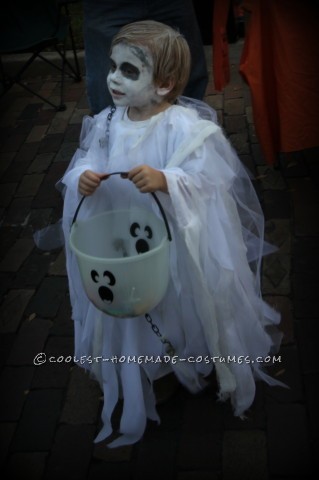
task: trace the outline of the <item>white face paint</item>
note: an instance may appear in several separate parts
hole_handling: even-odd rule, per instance
[[[153,63],[151,55],[146,48],[121,43],[114,46],[111,56],[111,66],[110,71],[107,77],[107,84],[115,105],[118,106],[127,106],[143,110],[159,104],[163,100],[162,96],[158,94],[153,82]]]

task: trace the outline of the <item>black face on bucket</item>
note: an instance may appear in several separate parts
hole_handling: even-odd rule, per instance
[[[151,239],[153,236],[152,228],[147,225],[142,229],[139,223],[136,222],[132,223],[132,224],[130,228],[130,233],[132,237],[137,238],[135,245],[136,250],[138,254],[141,254],[146,252],[150,250],[149,242],[145,239]],[[142,238],[145,237],[147,238]]]
[[[102,284],[98,289],[98,293],[102,301],[108,304],[112,303],[114,298],[114,296],[112,290],[108,287],[110,286],[114,286],[116,282],[116,280],[113,274],[109,271],[104,271],[102,276],[100,279],[100,275],[96,270],[92,270],[91,273],[91,277],[94,283],[98,284],[103,282],[107,284],[108,286]]]

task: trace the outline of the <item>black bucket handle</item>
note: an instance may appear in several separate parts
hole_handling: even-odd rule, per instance
[[[149,193],[153,196],[153,197],[159,209],[163,219],[166,228],[168,240],[172,242],[172,238],[170,229],[166,215],[162,205],[154,191]],[[72,222],[71,227],[74,224],[77,218],[79,211],[86,196],[83,196],[78,205],[75,212]],[[127,176],[127,172],[113,172],[105,175],[105,178],[108,178],[109,176],[116,175],[120,175],[124,178],[128,177]]]

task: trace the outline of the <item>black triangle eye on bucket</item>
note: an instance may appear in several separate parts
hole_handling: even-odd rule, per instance
[[[166,228],[168,240],[171,242],[172,238],[167,218],[164,209],[155,192],[150,192],[150,193],[154,199],[159,209],[163,219]],[[121,175],[123,179],[124,178],[127,178],[128,173],[126,172],[111,172],[113,173],[106,174],[100,179],[105,180],[109,178],[110,176],[115,175]],[[83,196],[78,205],[73,218],[71,226],[75,223],[79,212],[83,202],[87,196]]]

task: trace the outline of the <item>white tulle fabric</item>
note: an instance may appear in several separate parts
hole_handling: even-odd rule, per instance
[[[87,169],[99,172],[127,171],[140,164],[147,164],[164,172],[167,180],[169,194],[157,193],[168,217],[173,239],[170,246],[170,284],[164,299],[150,314],[160,331],[173,345],[179,358],[243,356],[253,359],[267,356],[274,346],[274,341],[267,331],[267,326],[279,323],[279,314],[270,308],[261,298],[259,280],[261,259],[263,254],[263,215],[249,176],[216,121],[215,112],[205,104],[182,98],[178,104],[144,122],[129,121],[125,108],[117,108],[109,125],[109,140],[106,134],[108,109],[93,118],[84,118],[79,148],[62,180],[65,190],[63,225],[72,311],[75,327],[75,353],[77,357],[137,357],[142,355],[156,358],[165,355],[164,346],[143,317],[120,319],[110,317],[97,310],[87,299],[79,274],[76,259],[69,246],[69,234],[73,217],[80,198],[77,188],[80,174]],[[271,384],[280,384],[267,375],[259,363],[250,364],[230,362],[180,362],[165,364],[159,362],[137,363],[103,361],[83,364],[100,382],[104,394],[103,427],[95,441],[99,441],[112,434],[111,415],[120,397],[124,400],[120,428],[121,436],[111,443],[112,447],[135,442],[143,435],[147,418],[159,421],[152,386],[153,381],[173,370],[181,382],[193,393],[205,387],[205,378],[215,365],[221,399],[231,398],[235,415],[241,416],[253,402],[255,393],[255,380],[260,378]],[[141,194],[129,180],[114,176],[103,182],[94,194],[86,198],[79,212],[79,218],[84,219],[102,211],[135,205],[151,209],[159,215],[158,208],[149,194]]]

